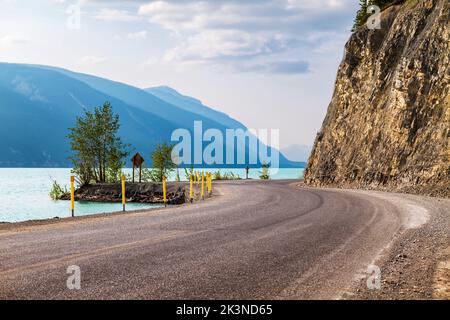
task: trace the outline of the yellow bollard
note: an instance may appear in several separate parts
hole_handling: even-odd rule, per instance
[[[208,195],[211,196],[212,192],[212,174],[210,173],[208,173],[207,185],[208,189]]]
[[[162,181],[163,187],[163,196],[165,208],[167,205],[167,190],[166,181],[166,177],[163,177],[163,183]]]
[[[126,194],[125,181],[125,177],[123,174],[121,179],[122,185],[122,200],[123,210],[125,213],[126,209]]]
[[[190,201],[192,204],[194,196],[193,183],[193,177],[191,173],[190,178]]]
[[[201,199],[205,200],[205,177],[203,171],[201,174]]]
[[[210,194],[214,193],[213,192],[213,186],[212,173],[210,176]]]
[[[74,216],[75,209],[74,198],[74,180],[75,182],[74,176],[71,176],[70,179],[70,185],[71,201],[71,212],[73,218]]]

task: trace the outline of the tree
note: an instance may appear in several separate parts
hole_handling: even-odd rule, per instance
[[[117,133],[120,127],[119,116],[114,114],[110,103],[106,101],[102,107],[98,107],[92,112],[87,111],[82,117],[77,117],[75,128],[69,128],[69,136],[71,148],[74,153],[70,159],[73,164],[73,173],[76,175],[78,184],[83,185],[90,184],[93,180],[97,183],[112,182],[116,182],[125,163],[123,159],[130,154],[128,150],[129,145],[123,144]]]
[[[122,174],[122,170],[125,166],[125,162],[121,156],[121,154],[117,152],[113,152],[110,157],[108,163],[106,171],[106,178],[107,182],[116,183],[120,181],[121,179]]]
[[[383,9],[392,4],[397,2],[400,3],[405,1],[399,0],[360,0],[360,7],[358,11],[357,12],[354,22],[353,31],[354,31],[359,27],[363,25],[367,22],[367,19],[371,16],[371,12],[367,12],[369,8],[372,4],[377,6],[381,9]]]
[[[147,181],[149,179],[157,182],[162,182],[163,177],[168,177],[178,166],[173,162],[172,157],[172,152],[173,146],[166,143],[156,145],[155,149],[151,156],[153,169],[144,171],[144,177]]]
[[[359,27],[366,23],[368,17],[367,12],[368,4],[368,0],[360,0],[360,7],[358,11],[357,12],[354,22],[353,30],[355,30]]]

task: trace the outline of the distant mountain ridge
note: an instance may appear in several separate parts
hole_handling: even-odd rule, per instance
[[[190,112],[206,117],[210,119],[215,119],[224,125],[230,128],[241,128],[246,129],[246,127],[241,123],[233,119],[224,113],[215,110],[211,108],[204,105],[200,100],[187,96],[181,94],[177,91],[172,88],[165,86],[158,86],[160,87],[147,88],[145,91],[171,104]]]
[[[307,162],[312,149],[312,147],[307,145],[303,145],[295,144],[283,148],[280,150],[283,154],[285,156],[290,160],[293,161],[303,162]]]
[[[3,124],[0,128],[0,167],[67,167],[71,165],[67,159],[70,155],[67,137],[68,128],[74,126],[76,116],[82,115],[85,111],[101,105],[106,101],[110,101],[115,113],[119,114],[122,126],[119,133],[124,141],[131,144],[135,150],[141,152],[147,160],[155,145],[162,142],[170,142],[171,133],[178,128],[184,128],[192,132],[194,121],[202,121],[204,129],[216,128],[223,132],[228,128],[246,128],[243,124],[222,113],[203,105],[199,100],[185,96],[168,87],[161,87],[144,90],[125,84],[89,75],[49,66],[0,63],[0,116]],[[301,163],[292,162],[280,154],[280,167],[302,167]]]

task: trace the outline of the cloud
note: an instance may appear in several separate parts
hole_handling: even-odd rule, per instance
[[[147,31],[145,30],[144,30],[136,32],[127,34],[127,36],[128,38],[133,40],[136,39],[146,39],[147,35]]]
[[[242,71],[301,74],[309,71],[309,65],[306,61],[305,51],[313,52],[317,47],[317,52],[322,52],[336,42],[335,35],[350,29],[353,17],[349,15],[349,6],[357,6],[354,0],[249,0],[245,1],[231,0],[217,0],[211,1],[197,0],[176,0],[166,1],[156,0],[139,6],[138,15],[146,19],[152,24],[159,26],[170,31],[178,40],[176,45],[165,53],[164,61],[192,64],[206,64]]]
[[[0,45],[20,45],[29,43],[30,41],[29,39],[25,37],[20,35],[10,34],[11,35],[0,36]]]
[[[278,62],[272,62],[260,65],[254,65],[250,68],[246,70],[245,69],[242,71],[258,71],[267,73],[284,74],[303,74],[309,72],[309,63],[304,61],[280,61]]]
[[[181,61],[200,62],[223,60],[238,60],[255,58],[256,57],[269,55],[285,51],[289,46],[291,40],[280,34],[255,34],[234,30],[209,30],[189,37],[177,47],[169,51],[165,57],[165,61],[172,61],[177,60]]]
[[[130,22],[137,21],[141,18],[125,10],[114,9],[106,8],[101,8],[97,13],[93,15],[94,18],[98,20],[114,22]]]
[[[139,15],[147,18],[150,22],[161,25],[165,28],[179,32],[186,29],[203,29],[207,28],[224,29],[257,30],[268,30],[281,29],[294,31],[296,27],[307,26],[309,22],[320,20],[322,25],[333,28],[333,21],[343,14],[347,14],[347,8],[354,0],[252,0],[248,1],[226,0],[204,1],[180,1],[175,0],[171,1],[154,1],[140,6],[138,11]],[[319,18],[330,15],[335,17],[325,23]]]
[[[84,56],[83,58],[82,56],[81,62],[84,64],[99,64],[107,61],[108,59],[107,57],[91,56]]]

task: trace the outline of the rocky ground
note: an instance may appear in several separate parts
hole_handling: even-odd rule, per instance
[[[122,201],[121,184],[95,184],[93,185],[83,186],[75,191],[75,201],[81,201],[108,202],[118,202]],[[127,202],[144,203],[164,203],[163,196],[162,184],[150,182],[151,183],[126,183],[126,194]],[[168,204],[181,204],[185,203],[185,183],[179,183],[171,182],[167,184],[167,192]],[[60,200],[70,200],[70,195],[63,195]]]

